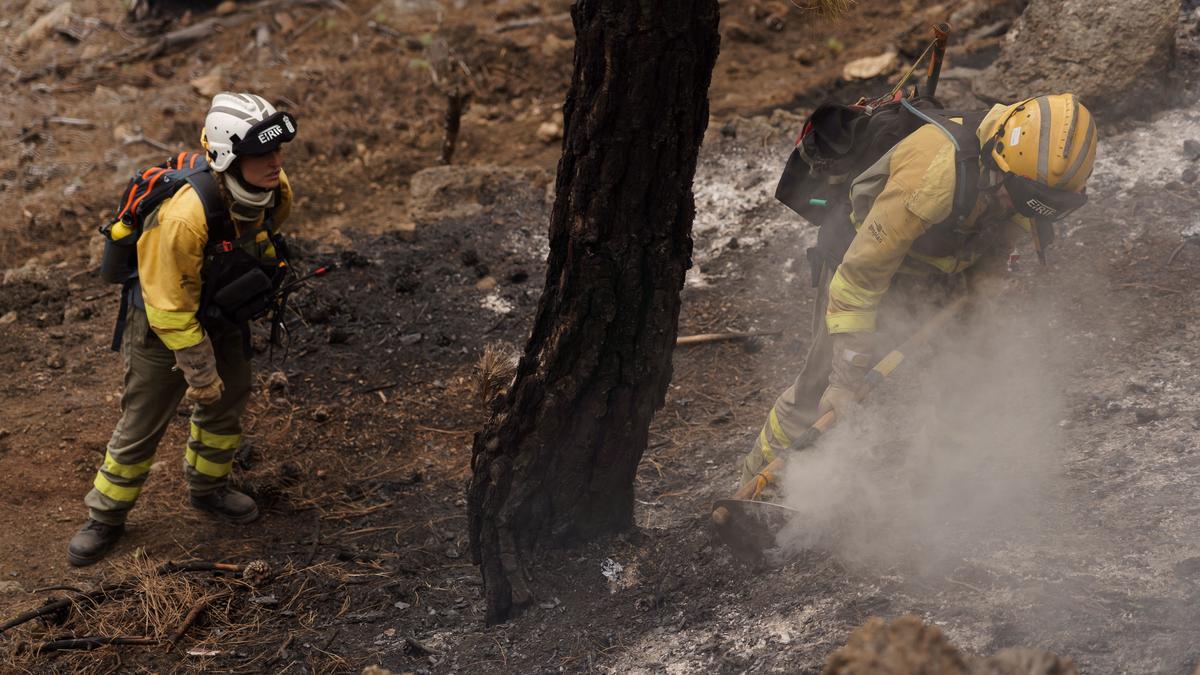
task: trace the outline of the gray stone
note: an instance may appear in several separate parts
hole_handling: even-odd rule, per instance
[[[1010,102],[1045,93],[1074,92],[1094,111],[1115,115],[1152,112],[1157,101],[1164,101],[1170,89],[1166,81],[1179,18],[1180,0],[1032,0],[1022,16],[1014,24],[999,58],[973,82],[973,91],[984,100]]]
[[[1188,139],[1183,141],[1183,153],[1186,160],[1193,161],[1200,159],[1200,142],[1193,139]]]
[[[489,166],[481,167],[439,166],[417,172],[410,180],[410,219],[419,227],[434,225],[449,220],[467,220],[486,219],[491,222],[516,222],[534,215],[540,216],[546,209],[546,186],[549,182],[548,172],[538,169]]]

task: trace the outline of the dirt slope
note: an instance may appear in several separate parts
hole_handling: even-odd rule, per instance
[[[681,334],[748,328],[783,331],[778,339],[680,350],[675,380],[638,477],[639,529],[627,535],[533,561],[540,596],[528,614],[494,629],[482,629],[477,573],[467,558],[463,499],[471,434],[481,421],[471,366],[487,342],[521,344],[540,289],[547,204],[542,191],[558,147],[537,138],[538,127],[554,121],[570,72],[567,3],[469,3],[413,13],[430,4],[350,2],[347,10],[275,7],[187,51],[108,69],[97,64],[139,40],[120,33],[113,3],[72,2],[76,17],[101,19],[78,45],[56,35],[21,54],[9,48],[0,133],[16,142],[4,158],[0,204],[10,216],[0,248],[0,267],[11,268],[0,293],[0,366],[6,385],[0,416],[0,470],[13,486],[0,497],[0,617],[37,605],[58,585],[89,586],[118,568],[68,569],[61,550],[83,516],[81,502],[118,414],[119,362],[107,349],[116,295],[91,275],[89,236],[132,167],[159,159],[160,150],[123,140],[140,133],[173,146],[192,145],[204,100],[189,82],[220,67],[226,85],[268,91],[295,104],[302,135],[287,159],[302,196],[296,222],[303,265],[339,259],[345,268],[299,295],[287,361],[259,359],[261,382],[246,423],[254,451],[237,477],[266,506],[262,521],[239,531],[211,524],[187,509],[178,465],[184,425],[171,429],[116,559],[142,548],[151,559],[268,560],[281,575],[258,592],[236,594],[226,609],[233,624],[203,618],[174,651],[112,646],[84,655],[12,661],[34,672],[117,669],[350,672],[375,662],[397,670],[670,672],[811,671],[869,615],[920,614],[973,654],[1032,644],[1075,658],[1087,672],[1185,672],[1196,662],[1197,509],[1191,504],[1197,471],[1197,246],[1164,263],[1195,219],[1196,191],[1180,177],[1184,138],[1200,139],[1195,110],[1175,111],[1153,126],[1106,139],[1092,204],[1071,221],[1046,270],[1026,261],[1012,277],[1015,290],[988,318],[1011,323],[1028,304],[1049,329],[1016,336],[1056,389],[1056,419],[1036,448],[1049,462],[1005,473],[1035,487],[1035,508],[1016,509],[1042,525],[981,536],[976,518],[949,525],[935,557],[910,522],[894,522],[894,554],[820,546],[771,576],[756,579],[710,539],[707,504],[733,490],[733,467],[803,357],[811,295],[803,253],[813,234],[769,198],[775,175],[796,131],[798,107],[830,92],[881,87],[838,83],[841,65],[895,40],[908,54],[921,16],[913,5],[863,1],[829,44],[830,29],[785,4],[725,7],[723,49],[713,92],[714,116],[698,177],[697,267],[685,292]],[[498,164],[532,169],[529,189],[477,197],[481,208],[423,216],[412,242],[395,231],[411,214],[410,176],[438,163],[443,96],[430,82],[442,44],[461,57],[477,86],[455,160],[466,168]],[[29,4],[0,28],[11,39],[52,3]],[[879,406],[904,418],[906,390],[897,385]],[[3,647],[57,633],[32,623]],[[1012,8],[997,2],[975,20],[982,26]],[[268,26],[268,46],[249,46],[259,24]],[[88,119],[94,128],[49,121],[48,117]],[[57,58],[58,71],[24,79]],[[936,385],[935,370],[915,381]],[[1157,139],[1166,150],[1141,150]]]

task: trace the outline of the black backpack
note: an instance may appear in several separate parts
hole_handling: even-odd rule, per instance
[[[934,98],[910,98],[897,97],[878,106],[823,103],[808,117],[774,193],[777,199],[819,228],[817,246],[808,251],[815,286],[818,282],[822,265],[838,266],[855,235],[850,219],[850,183],[862,172],[871,166],[900,141],[926,124],[934,124],[951,139],[956,149],[956,177],[954,201],[950,215],[932,229],[937,234],[953,233],[974,208],[978,192],[980,145],[975,132],[987,112],[966,113],[946,111]],[[963,123],[953,122],[952,117],[963,118]]]
[[[288,274],[286,241],[272,233],[271,240],[281,264],[265,265],[239,248],[231,218],[222,198],[215,177],[203,155],[184,152],[160,164],[140,170],[131,179],[122,193],[116,220],[99,228],[106,241],[100,272],[105,281],[122,284],[121,302],[112,343],[112,351],[119,351],[130,304],[140,292],[137,273],[137,241],[142,234],[145,221],[164,202],[185,185],[191,185],[203,207],[210,238],[205,251],[204,279],[198,318],[207,330],[240,330],[246,354],[250,355],[248,321],[272,311],[281,316],[283,297],[278,292]],[[276,323],[272,320],[272,343],[276,341]]]

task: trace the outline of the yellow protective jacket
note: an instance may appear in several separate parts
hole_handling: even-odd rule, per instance
[[[193,346],[203,339],[204,333],[197,315],[200,306],[202,278],[208,235],[208,230],[202,201],[189,184],[164,201],[146,221],[137,243],[138,274],[147,317],[151,328],[169,349],[176,350]],[[276,255],[264,223],[265,217],[255,223],[241,227],[237,233],[238,240],[248,242],[242,247],[265,262],[274,262]],[[272,231],[277,230],[290,214],[293,194],[285,174],[281,171],[275,206],[271,209]]]
[[[874,332],[877,307],[897,273],[925,274],[961,272],[976,262],[977,253],[957,250],[927,231],[952,213],[955,182],[955,149],[946,134],[933,125],[925,125],[902,140],[869,168],[854,179],[851,188],[852,219],[857,232],[830,282],[826,319],[829,333]],[[978,232],[986,228],[1015,226],[1029,230],[1029,220],[1004,209],[982,190],[974,207],[959,229]],[[989,111],[976,133],[982,145],[993,133],[1010,106],[996,105]]]

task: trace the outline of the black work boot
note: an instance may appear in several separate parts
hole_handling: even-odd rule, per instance
[[[73,536],[68,545],[67,554],[69,563],[74,566],[83,566],[90,565],[102,559],[119,539],[124,531],[124,525],[109,525],[89,518],[82,528]]]
[[[222,487],[214,491],[203,494],[191,493],[190,502],[193,507],[210,513],[226,521],[239,524],[250,523],[259,517],[259,510],[253,499],[247,495],[228,487]]]

